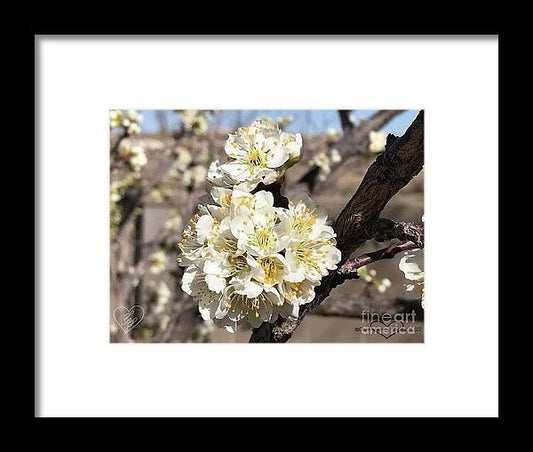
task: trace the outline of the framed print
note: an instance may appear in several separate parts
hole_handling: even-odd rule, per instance
[[[494,267],[498,229],[498,150],[499,36],[480,36],[35,36],[37,202],[36,417],[498,417],[498,279]],[[417,397],[397,392],[408,384]]]

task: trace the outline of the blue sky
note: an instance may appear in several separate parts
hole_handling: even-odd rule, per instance
[[[219,110],[211,126],[218,125],[232,129],[251,122],[259,116],[267,115],[272,117],[294,115],[294,120],[287,129],[306,134],[324,133],[328,128],[340,129],[340,120],[336,110]],[[381,130],[386,133],[393,133],[401,136],[417,115],[418,110],[409,110],[396,117]],[[144,118],[141,125],[144,132],[155,133],[159,131],[160,127],[157,110],[141,110]],[[171,128],[176,128],[179,124],[178,116],[170,110],[158,111],[163,114]],[[355,110],[351,113],[357,118],[367,118],[377,110]]]

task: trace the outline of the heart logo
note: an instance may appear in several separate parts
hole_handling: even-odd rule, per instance
[[[379,321],[374,321],[370,323],[370,327],[373,331],[386,339],[388,339],[396,334],[402,328],[404,328],[404,322],[391,320],[390,322],[386,323]]]
[[[144,308],[139,305],[134,305],[129,309],[124,306],[118,306],[114,311],[114,318],[119,327],[126,333],[127,333],[137,326],[144,318]]]

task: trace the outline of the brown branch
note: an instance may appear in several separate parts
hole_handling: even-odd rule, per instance
[[[110,155],[112,156],[118,152],[119,147],[123,140],[129,136],[129,134],[126,128],[124,128],[122,133],[117,137],[114,143],[111,147],[110,151]]]
[[[337,234],[337,245],[345,259],[368,239],[373,237],[376,227],[376,223],[382,211],[393,196],[422,170],[424,159],[424,114],[422,110],[403,136],[399,138],[389,134],[385,152],[377,157],[373,164],[368,169],[356,192],[338,217],[333,226]]]
[[[424,247],[424,232],[423,225],[417,225],[413,223],[399,223],[386,219],[379,219],[375,224],[373,231],[373,238],[378,241],[388,241],[394,239],[401,239],[399,243],[392,244],[384,248],[358,256],[354,258],[349,258],[337,271],[335,285],[339,285],[347,280],[358,278],[357,269],[381,260],[394,258],[399,253]]]
[[[350,119],[350,112],[353,110],[338,110],[342,128],[345,132],[353,128],[354,126],[353,122]]]
[[[142,202],[139,205],[140,210],[136,216],[134,222],[134,229],[133,233],[134,245],[134,255],[133,257],[134,261],[133,263],[135,268],[144,260],[143,255],[143,248],[142,244],[144,237],[144,207]],[[135,288],[132,306],[133,305],[143,305],[143,299],[142,295],[143,291],[143,280],[139,278],[139,281]]]
[[[424,112],[421,111],[403,136],[399,138],[392,135],[388,136],[385,152],[378,156],[367,172],[354,195],[332,226],[337,234],[337,246],[341,252],[342,257],[339,268],[345,263],[353,252],[369,239],[376,230],[376,224],[382,211],[391,198],[415,176],[420,172],[423,166],[424,140]],[[265,323],[253,330],[250,342],[285,342],[290,339],[295,330],[306,314],[318,306],[340,282],[336,276],[337,272],[333,271],[322,280],[321,286],[317,286],[315,298],[311,303],[301,306],[298,320],[294,321],[279,319],[273,324]]]
[[[384,259],[392,259],[399,253],[419,248],[417,244],[411,241],[406,241],[394,244],[376,251],[367,253],[357,257],[348,259],[337,271],[337,277],[340,278],[340,282],[343,282],[346,277],[355,272],[356,273],[358,269],[362,267]]]
[[[342,138],[332,145],[341,153],[342,161],[331,166],[331,171],[330,175],[343,165],[347,158],[368,153],[369,139],[370,131],[379,130],[392,119],[405,110],[380,110],[356,127],[352,127],[345,129],[343,125],[344,134]],[[297,183],[306,185],[311,193],[318,181],[318,174],[319,172],[317,167],[312,166],[300,179]],[[344,112],[349,110],[340,110]]]
[[[373,229],[370,231],[371,237],[379,242],[384,242],[396,239],[403,241],[412,241],[416,244],[418,248],[423,248],[424,244],[424,228],[423,224],[419,224],[408,222],[397,222],[384,218],[380,218],[374,225]]]
[[[363,121],[357,127],[353,127],[349,132],[344,134],[342,139],[335,144],[335,147],[344,158],[353,155],[364,153],[368,151],[369,142],[369,136],[371,131],[377,131],[381,129],[391,120],[398,115],[404,112],[406,110],[380,110],[367,119]]]

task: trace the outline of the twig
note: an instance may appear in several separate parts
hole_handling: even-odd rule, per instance
[[[344,277],[354,272],[358,269],[362,267],[384,259],[393,259],[398,253],[419,248],[417,244],[411,241],[405,241],[371,252],[361,255],[355,258],[350,258],[338,269],[337,273],[340,277]]]

